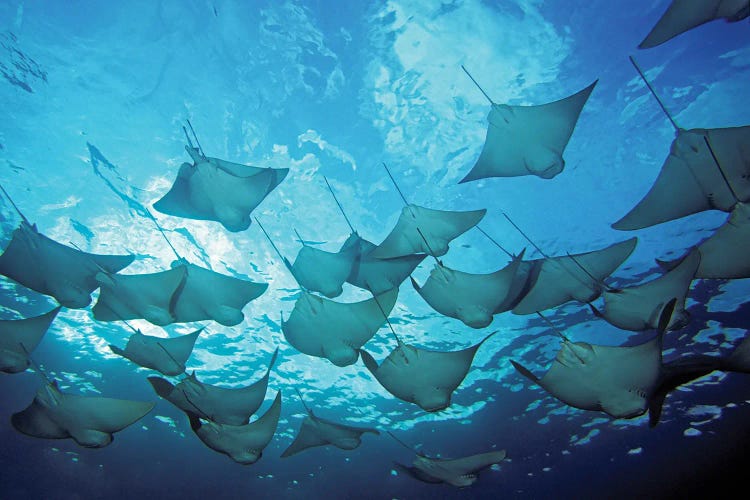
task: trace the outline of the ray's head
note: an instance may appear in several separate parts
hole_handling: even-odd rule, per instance
[[[451,396],[449,392],[442,388],[434,386],[430,386],[414,396],[414,402],[423,409],[428,412],[436,412],[446,409],[451,403]]]
[[[359,351],[348,345],[342,343],[328,348],[324,348],[324,356],[328,359],[335,365],[339,367],[345,367],[356,363],[359,357]]]
[[[614,418],[622,418],[626,419],[633,418],[643,415],[646,411],[648,407],[648,395],[643,389],[632,387],[625,390],[619,391],[608,395],[600,401],[600,405],[603,411]]]

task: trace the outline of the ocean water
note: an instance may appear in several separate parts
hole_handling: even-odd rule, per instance
[[[322,178],[328,178],[352,224],[363,238],[380,243],[394,226],[404,204],[382,165],[386,163],[408,202],[440,210],[488,210],[480,226],[505,248],[532,258],[540,256],[503,215],[507,213],[547,255],[586,252],[637,236],[637,249],[607,282],[619,287],[647,281],[661,274],[654,258],[673,258],[711,234],[727,217],[714,210],[632,232],[610,228],[646,194],[668,153],[675,131],[627,58],[633,55],[676,122],[685,129],[745,126],[750,122],[750,28],[747,23],[710,22],[651,50],[636,49],[670,2],[663,0],[566,2],[561,0],[332,2],[181,0],[111,2],[3,0],[0,13],[0,182],[27,218],[52,239],[96,253],[133,253],[137,258],[124,274],[167,270],[175,256],[144,211],[168,191],[187,155],[183,127],[189,119],[206,154],[238,163],[289,169],[289,175],[254,211],[283,255],[292,260],[301,247],[294,232],[318,248],[336,252],[351,232]],[[28,406],[42,380],[32,371],[0,377],[0,498],[654,498],[683,497],[742,482],[750,429],[750,380],[747,375],[713,372],[669,394],[659,426],[649,429],[648,415],[628,420],[570,408],[518,374],[509,361],[519,360],[541,377],[558,352],[559,335],[535,315],[498,314],[489,327],[477,331],[432,310],[406,280],[389,319],[403,342],[438,350],[461,350],[496,332],[479,350],[449,409],[431,414],[393,397],[376,382],[361,361],[343,368],[296,351],[280,331],[301,292],[255,221],[246,231],[231,233],[215,222],[170,217],[152,210],[176,250],[190,261],[221,273],[268,283],[268,291],[244,308],[245,321],[231,328],[208,321],[186,366],[206,382],[233,388],[261,378],[273,351],[280,348],[261,415],[281,390],[283,403],[278,429],[258,463],[242,466],[206,447],[192,432],[186,415],[155,394],[145,377],[156,374],[110,352],[109,343],[123,347],[131,331],[121,322],[97,322],[89,309],[61,311],[32,358],[68,392],[157,402],[155,408],[102,449],[86,449],[69,440],[45,440],[21,435],[10,425],[10,416]],[[566,169],[551,180],[529,176],[458,183],[475,163],[484,142],[489,104],[460,67],[464,64],[495,102],[526,106],[564,98],[597,81],[564,154]],[[748,334],[747,280],[694,280],[688,298],[689,326],[665,336],[665,360],[691,353],[726,354]],[[409,464],[414,457],[384,431],[431,456],[450,458],[504,448],[509,456],[467,488],[422,483],[394,469],[394,462]],[[355,451],[321,446],[282,460],[305,415],[295,387],[321,418],[381,429],[381,436],[367,435]],[[586,304],[571,302],[544,313],[570,340],[609,345],[640,342],[654,334],[623,332],[594,316]],[[507,265],[508,257],[476,229],[453,240],[443,264],[466,272],[487,273]],[[56,301],[1,278],[1,319],[15,319],[45,313]],[[194,330],[198,324],[155,325],[136,319],[130,324],[150,335],[173,336]],[[364,346],[379,362],[397,345],[386,325]],[[5,198],[0,206],[3,249],[21,218]],[[337,302],[363,301],[369,294],[347,284]],[[412,274],[423,284],[434,264],[428,257]]]

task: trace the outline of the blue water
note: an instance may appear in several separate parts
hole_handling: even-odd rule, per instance
[[[387,163],[410,203],[446,210],[488,209],[482,228],[514,252],[528,245],[500,214],[505,210],[549,255],[584,252],[638,235],[638,248],[613,277],[618,286],[658,276],[653,258],[675,256],[710,234],[727,216],[711,211],[627,234],[609,228],[649,190],[675,133],[627,59],[634,54],[677,123],[686,128],[738,127],[750,122],[750,31],[747,23],[713,22],[648,51],[635,50],[669,1],[517,1],[263,2],[202,1],[54,2],[4,0],[0,4],[0,182],[43,234],[97,253],[133,253],[138,257],[126,273],[167,269],[174,256],[143,211],[167,191],[186,156],[182,126],[189,118],[207,155],[264,167],[290,168],[290,175],[255,211],[284,255],[292,259],[300,248],[293,231],[335,252],[350,233],[321,177],[328,177],[354,226],[368,240],[380,242],[394,225],[403,204],[381,165]],[[560,343],[540,319],[503,313],[481,332],[435,313],[407,283],[403,284],[391,320],[404,341],[433,349],[458,350],[498,331],[479,351],[449,410],[432,415],[388,395],[359,362],[344,369],[297,352],[281,335],[280,316],[288,317],[299,290],[255,223],[246,232],[228,233],[219,224],[158,216],[180,254],[215,271],[270,283],[268,291],[245,308],[245,323],[229,328],[211,323],[187,364],[204,382],[240,387],[261,377],[274,348],[281,348],[262,413],[280,389],[284,395],[279,429],[259,462],[244,467],[205,447],[193,434],[184,415],[165,401],[101,450],[82,449],[72,441],[33,439],[11,428],[9,416],[27,406],[41,381],[33,372],[0,377],[0,498],[581,498],[680,497],[742,480],[740,471],[750,428],[750,386],[746,375],[711,374],[669,395],[659,427],[649,429],[646,417],[626,421],[568,408],[516,373],[508,359],[523,359],[535,373],[544,373]],[[484,141],[488,103],[459,67],[464,64],[496,102],[539,104],[565,97],[599,79],[565,152],[566,169],[552,180],[526,177],[457,184],[473,165]],[[153,373],[112,354],[107,344],[123,345],[130,331],[120,323],[96,323],[88,310],[63,310],[33,355],[37,362],[71,392],[158,401],[145,377]],[[466,489],[420,483],[391,469],[394,461],[409,463],[411,455],[386,435],[366,435],[358,449],[315,448],[281,461],[305,414],[292,389],[298,386],[321,417],[392,431],[432,456],[454,457],[505,448],[509,458]],[[666,357],[689,352],[727,352],[747,334],[747,281],[694,281],[688,303],[693,322],[666,338]],[[613,328],[572,302],[547,312],[571,339],[613,345],[644,338]],[[476,230],[453,241],[444,265],[477,274],[505,266],[507,257]],[[0,298],[3,319],[26,317],[48,311],[55,302],[2,278]],[[385,327],[366,346],[379,361],[396,345]],[[0,209],[3,249],[20,219],[5,200]],[[363,300],[368,295],[348,285],[339,301]],[[423,283],[434,264],[426,259],[413,275]],[[132,322],[145,333],[165,335],[164,330],[142,321]],[[166,326],[170,335],[191,331],[196,325]]]

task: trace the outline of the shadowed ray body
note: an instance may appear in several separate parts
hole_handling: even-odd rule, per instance
[[[703,24],[719,19],[724,19],[728,22],[736,22],[747,18],[750,13],[750,2],[746,0],[674,0],[650,32],[638,47],[642,49],[652,48],[668,41],[677,36]]]
[[[102,268],[111,273],[116,273],[134,261],[134,255],[102,255],[86,253],[61,244],[39,233],[35,225],[30,225],[25,219],[13,233],[11,241],[0,257],[0,273],[34,291],[51,296],[64,307],[78,309],[87,307],[91,301],[90,295],[99,285],[95,277]]]
[[[611,227],[620,230],[633,230],[647,227],[707,210],[714,209],[730,212],[738,201],[750,201],[750,126],[729,128],[678,130],[667,157],[658,176],[650,190],[632,210]],[[721,168],[717,168],[706,140],[715,154]]]
[[[412,277],[410,282],[423,299],[436,311],[446,316],[458,319],[471,328],[484,328],[492,322],[494,315],[508,310],[519,301],[528,283],[530,266],[522,266],[523,251],[519,256],[515,257],[506,267],[490,274],[471,274],[447,268],[440,263],[436,264],[424,285],[420,286]]]
[[[379,295],[399,286],[427,256],[426,254],[408,255],[401,257],[386,259],[379,259],[372,256],[373,251],[378,247],[374,244],[362,238],[354,231],[342,246],[340,252],[347,251],[352,248],[356,249],[357,257],[354,262],[351,272],[346,281],[355,286],[368,290],[375,295]]]
[[[146,335],[138,331],[132,334],[128,340],[124,350],[109,344],[110,349],[116,354],[126,358],[142,367],[156,370],[167,376],[176,376],[182,374],[186,369],[185,364],[192,352],[195,342],[204,328],[200,328],[192,333],[173,338],[164,338]]]
[[[479,223],[486,213],[486,209],[467,211],[447,211],[430,209],[410,204],[403,208],[396,225],[385,239],[371,254],[372,258],[387,259],[422,253],[438,257],[447,253],[450,242]]]
[[[235,462],[245,465],[251,465],[261,458],[263,450],[270,442],[277,428],[281,410],[281,392],[278,392],[272,405],[265,414],[255,421],[241,425],[222,424],[209,420],[203,420],[195,413],[187,412],[192,429],[205,445],[213,450],[228,456]]]
[[[290,271],[299,285],[306,290],[318,292],[329,298],[338,297],[343,291],[343,285],[351,273],[354,262],[358,255],[357,248],[353,246],[342,248],[339,252],[333,253],[322,250],[303,243],[303,248],[298,252],[293,265],[284,257],[284,263]]]
[[[313,411],[303,402],[306,411],[306,415],[294,440],[288,448],[282,453],[281,458],[289,457],[308,449],[314,447],[331,445],[344,450],[351,450],[357,448],[361,443],[361,438],[364,433],[380,434],[377,429],[371,428],[349,426],[321,418],[315,415]]]
[[[239,425],[246,424],[251,416],[259,409],[264,400],[267,390],[270,372],[278,356],[278,349],[276,349],[270,361],[266,372],[263,377],[256,382],[247,386],[239,388],[225,388],[203,383],[198,380],[194,372],[186,377],[175,386],[163,378],[157,377],[147,377],[149,381],[157,394],[170,402],[180,409],[187,412],[202,412],[199,416],[220,424]]]
[[[700,256],[700,262],[694,278],[703,279],[738,279],[750,277],[750,261],[747,250],[750,246],[750,206],[746,203],[737,203],[734,209],[730,214],[727,221],[717,229],[715,233],[697,246]],[[671,261],[656,260],[658,264],[669,270],[676,267],[686,258],[684,257]]]
[[[495,333],[492,333],[475,345],[463,350],[446,352],[422,349],[399,341],[398,347],[392,351],[379,366],[375,360],[368,352],[362,349],[360,353],[366,367],[381,385],[385,389],[394,396],[404,401],[416,404],[426,411],[431,412],[443,410],[451,404],[452,394],[465,378],[471,366],[474,356],[481,345]]]
[[[701,260],[699,251],[695,248],[677,267],[666,274],[647,283],[628,288],[611,291],[604,291],[602,295],[604,299],[604,308],[601,312],[591,305],[592,311],[598,316],[603,318],[611,324],[624,330],[637,331],[657,328],[659,318],[663,309],[672,298],[676,299],[675,309],[667,329],[676,330],[686,326],[689,321],[689,315],[685,308],[685,303],[688,291]]]
[[[9,373],[17,373],[25,371],[30,365],[29,354],[37,347],[62,307],[58,307],[42,315],[30,318],[15,320],[0,320],[0,372]]]
[[[488,118],[489,123],[484,146],[476,163],[460,183],[491,177],[511,177],[527,175],[535,175],[544,179],[551,179],[563,170],[565,162],[562,156],[572,134],[582,110],[597,82],[597,81],[575,94],[557,101],[537,106],[513,106],[491,102],[492,106]]]
[[[11,420],[13,427],[18,431],[29,436],[48,439],[57,439],[72,438],[81,446],[95,448],[107,446],[114,438],[113,434],[132,424],[150,412],[156,403],[77,395],[61,392],[55,381],[44,385],[38,390],[32,403],[24,410],[12,415]]]
[[[216,158],[203,156],[198,149],[186,146],[186,150],[193,160],[193,164],[183,163],[179,170],[177,178],[168,193],[153,205],[156,210],[167,215],[198,220],[207,220],[220,222],[228,231],[237,232],[247,229],[251,222],[250,214],[263,200],[269,193],[281,183],[288,173],[288,169],[259,168],[230,162]]]
[[[412,468],[396,462],[395,464],[398,469],[414,478],[427,483],[446,483],[456,487],[465,487],[470,486],[476,482],[480,472],[503,461],[506,457],[506,450],[501,450],[477,454],[455,459],[432,458],[419,454],[415,457]]]
[[[540,259],[532,261],[531,278],[532,285],[529,291],[512,310],[515,314],[531,314],[557,306],[572,300],[587,303],[599,297],[603,290],[602,280],[611,274],[625,261],[635,248],[638,239],[632,238],[599,250],[578,254]]]
[[[305,292],[298,299],[287,321],[282,321],[282,330],[287,341],[296,349],[306,354],[327,359],[337,366],[344,367],[355,363],[359,356],[359,349],[372,338],[385,321],[384,317],[376,302],[376,299],[387,315],[395,305],[398,294],[398,288],[394,288],[375,297],[357,303],[339,303]]]

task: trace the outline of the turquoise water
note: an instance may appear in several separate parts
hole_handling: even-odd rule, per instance
[[[292,260],[301,247],[293,231],[322,250],[337,251],[351,232],[324,182],[326,176],[358,234],[376,243],[385,238],[401,213],[402,201],[381,164],[386,163],[409,203],[444,210],[488,209],[480,227],[510,251],[540,257],[502,215],[505,211],[548,255],[585,252],[636,236],[639,245],[608,283],[618,286],[649,280],[660,273],[653,259],[675,257],[707,236],[727,218],[714,210],[637,231],[620,232],[611,228],[650,188],[674,138],[674,130],[627,59],[633,54],[677,123],[684,128],[737,127],[749,121],[750,40],[747,22],[706,24],[652,50],[635,49],[669,3],[638,0],[615,6],[610,1],[418,2],[172,2],[0,2],[0,36],[0,183],[45,236],[97,253],[132,253],[137,257],[125,274],[166,270],[175,257],[144,211],[167,192],[187,156],[182,126],[190,119],[206,155],[260,167],[289,168],[289,175],[254,211],[284,256]],[[475,330],[431,310],[406,280],[389,319],[404,342],[439,350],[460,350],[497,331],[479,350],[449,409],[433,414],[390,396],[359,362],[343,368],[299,352],[286,341],[280,327],[299,295],[299,288],[254,221],[247,230],[232,234],[215,222],[186,220],[153,212],[179,253],[192,262],[225,274],[268,283],[268,290],[244,309],[245,321],[232,328],[209,322],[186,366],[205,382],[234,388],[260,379],[275,348],[280,349],[261,414],[280,389],[284,397],[277,433],[258,462],[244,467],[205,447],[194,435],[184,414],[155,395],[145,377],[155,374],[111,353],[108,344],[123,346],[131,332],[122,322],[97,323],[88,309],[62,311],[32,357],[68,391],[157,402],[155,409],[101,450],[20,435],[9,424],[10,415],[27,407],[41,380],[31,372],[0,378],[3,498],[219,497],[428,498],[663,496],[712,484],[716,473],[732,465],[747,431],[747,375],[713,373],[668,396],[660,426],[649,430],[646,416],[627,421],[567,407],[515,372],[511,357],[542,375],[560,347],[558,335],[536,316],[498,315],[487,329]],[[464,64],[495,102],[522,105],[548,103],[576,92],[599,79],[565,151],[564,171],[550,181],[530,176],[459,183],[477,159],[486,135],[488,103],[460,67]],[[509,457],[466,490],[418,482],[393,469],[393,461],[409,464],[413,456],[386,435],[366,435],[358,449],[315,448],[281,460],[305,414],[293,388],[297,387],[320,417],[390,431],[433,456],[454,457],[506,448]],[[748,281],[696,280],[688,297],[691,325],[666,337],[665,355],[727,352],[746,335]],[[651,335],[622,332],[592,315],[587,306],[572,302],[545,312],[570,339],[608,345],[637,342]],[[466,272],[487,273],[507,265],[508,257],[479,232],[473,229],[452,242],[443,264]],[[0,302],[5,320],[42,314],[56,302],[3,278]],[[197,323],[158,327],[139,319],[130,323],[149,335],[172,336],[195,330]],[[365,347],[380,362],[397,344],[384,326]],[[4,248],[21,220],[6,199],[1,208]],[[347,284],[337,301],[354,302],[371,295]],[[412,274],[420,284],[427,279],[434,263],[428,258]]]

